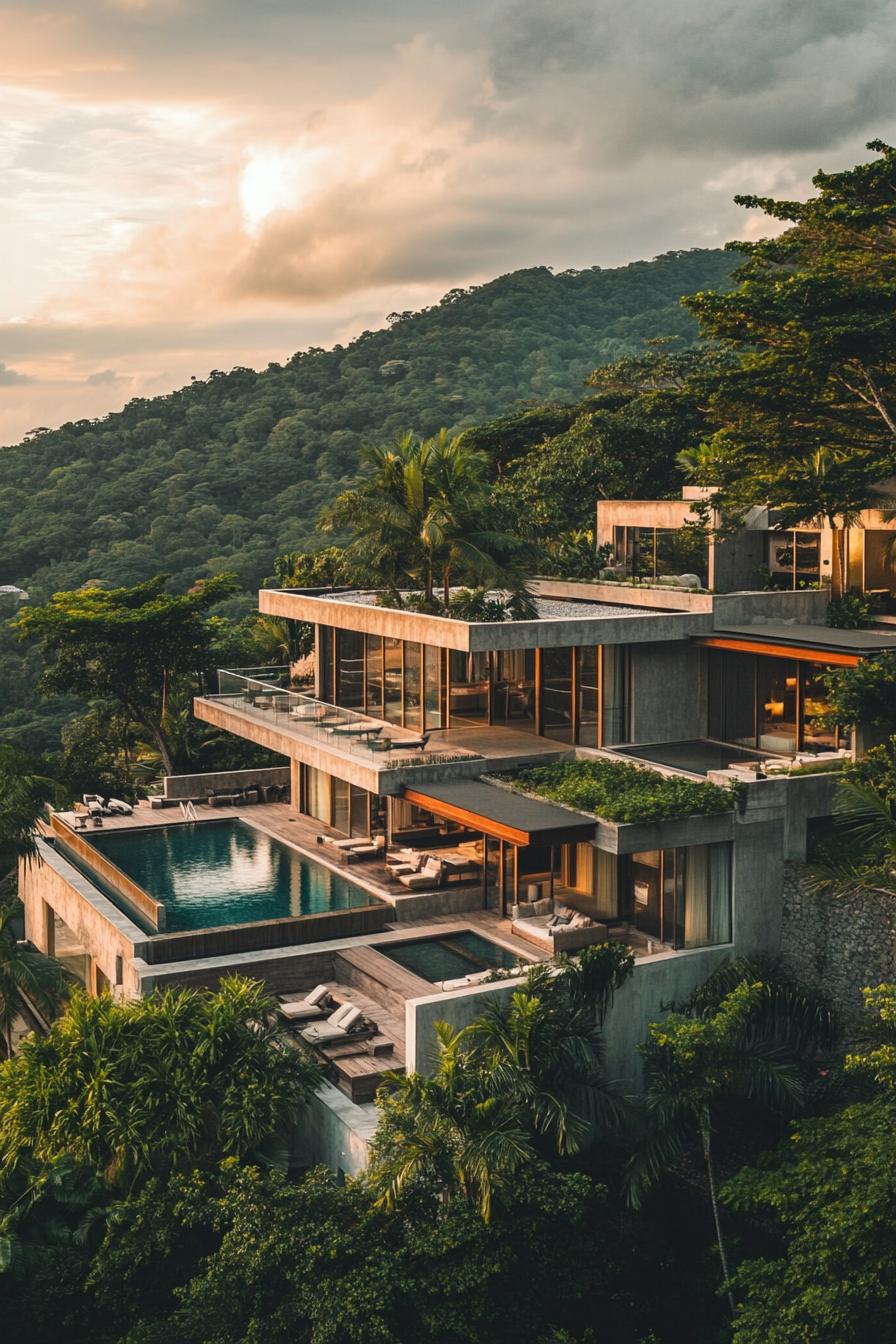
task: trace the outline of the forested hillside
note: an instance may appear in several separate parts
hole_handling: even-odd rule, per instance
[[[692,342],[696,327],[678,299],[702,289],[726,287],[733,259],[721,251],[693,249],[607,271],[598,268],[555,274],[543,267],[516,272],[474,289],[450,291],[439,304],[421,312],[390,315],[388,328],[363,334],[346,347],[307,350],[261,372],[243,368],[218,372],[164,397],[134,400],[116,415],[33,432],[23,444],[3,450],[0,492],[0,584],[20,585],[37,599],[95,578],[126,586],[164,570],[181,591],[199,577],[233,569],[247,596],[270,571],[274,555],[312,545],[318,510],[356,477],[358,446],[410,428],[421,434],[469,426],[529,403],[577,401],[591,369],[642,350],[650,337],[679,337],[679,349]],[[16,738],[32,724],[32,676],[4,625],[0,639],[1,735]]]

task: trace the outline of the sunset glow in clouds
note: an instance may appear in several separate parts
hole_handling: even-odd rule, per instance
[[[746,0],[736,7],[725,0],[534,2],[395,0],[87,0],[60,9],[33,2],[0,6],[0,162],[2,166],[0,333],[0,442],[12,442],[33,426],[104,413],[132,397],[167,391],[214,368],[281,360],[305,345],[347,340],[391,311],[430,303],[451,286],[478,282],[517,267],[613,265],[673,248],[715,245],[749,230],[750,220],[730,202],[734,191],[805,193],[813,170],[855,163],[867,139],[896,135],[896,106],[889,60],[896,34],[896,5],[880,0]]]

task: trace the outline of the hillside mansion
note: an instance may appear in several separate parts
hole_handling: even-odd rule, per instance
[[[263,589],[260,612],[314,627],[313,682],[296,683],[290,668],[227,669],[193,707],[198,719],[274,752],[279,767],[166,779],[164,793],[122,818],[58,812],[21,880],[28,938],[76,966],[91,990],[139,997],[159,985],[211,984],[231,970],[261,978],[328,1062],[328,1080],[317,1099],[311,1155],[347,1172],[361,1167],[376,1114],[371,1102],[383,1070],[431,1068],[436,1020],[464,1025],[491,1000],[510,994],[520,966],[617,938],[633,948],[636,972],[617,997],[605,1030],[609,1072],[636,1087],[636,1047],[648,1025],[730,955],[779,951],[787,865],[804,861],[829,823],[838,765],[875,741],[865,724],[834,728],[826,720],[825,673],[896,651],[896,524],[870,509],[845,536],[846,583],[874,596],[877,616],[869,629],[843,630],[826,625],[833,536],[822,526],[783,531],[766,509],[754,509],[740,530],[708,543],[693,527],[700,491],[685,491],[681,500],[600,502],[595,540],[613,549],[600,581],[531,580],[537,614],[532,619],[471,622],[390,606],[373,590]],[[708,801],[690,814],[614,821],[539,794],[540,780],[561,778],[588,763],[635,767],[647,790],[658,777],[689,780]],[[311,993],[368,1025],[329,1037],[302,1025],[320,1019]]]

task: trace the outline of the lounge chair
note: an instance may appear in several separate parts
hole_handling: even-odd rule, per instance
[[[392,740],[391,747],[392,750],[415,750],[424,751],[430,738],[431,733],[425,733],[416,738]]]
[[[344,1004],[323,1022],[313,1024],[301,1032],[302,1039],[311,1044],[321,1044],[343,1039],[363,1022],[363,1011],[349,1002]]]
[[[326,984],[319,984],[305,996],[303,1000],[280,1002],[280,1015],[289,1021],[302,1021],[324,1016],[330,996],[330,992]]]
[[[109,813],[119,815],[129,816],[133,814],[133,808],[129,803],[111,797],[108,801],[107,809]]]
[[[417,873],[430,856],[423,853],[412,854],[405,851],[400,851],[386,857],[386,869],[392,877]]]
[[[412,890],[429,888],[441,885],[443,878],[444,870],[442,862],[432,856],[428,856],[425,862],[418,872],[414,873],[398,874],[398,881],[403,885]]]

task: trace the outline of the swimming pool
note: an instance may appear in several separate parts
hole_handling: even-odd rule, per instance
[[[519,962],[528,960],[471,931],[466,930],[447,934],[440,937],[420,939],[398,944],[377,944],[375,950],[415,974],[435,984],[492,969],[514,969]]]
[[[165,932],[194,930],[379,905],[370,893],[239,818],[225,821],[121,831],[89,836],[90,843],[138,885],[165,905]]]

